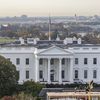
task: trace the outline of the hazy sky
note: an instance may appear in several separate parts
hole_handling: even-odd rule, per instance
[[[0,16],[19,16],[23,14],[25,14],[29,16],[48,16],[49,14],[49,13],[53,16],[59,16],[57,15],[61,16],[65,15],[65,16],[69,15],[68,16],[77,14],[78,15],[93,15],[95,14],[100,15],[100,0],[0,0]]]

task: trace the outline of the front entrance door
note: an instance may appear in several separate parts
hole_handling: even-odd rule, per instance
[[[51,82],[55,81],[54,80],[54,74],[51,74],[50,77]]]

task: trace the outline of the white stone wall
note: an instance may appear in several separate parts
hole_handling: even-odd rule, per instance
[[[10,58],[10,61],[15,65],[17,70],[20,72],[20,76],[19,83],[24,83],[22,82],[27,80],[26,77],[26,70],[30,71],[29,72],[29,80],[31,80],[31,79],[35,81],[35,72],[34,68],[35,66],[35,62],[34,51],[31,51],[31,49],[34,50],[34,48],[31,48],[27,49],[29,48],[25,48],[21,47],[23,48],[19,47],[21,48],[18,47],[17,49],[15,48],[10,48],[6,47],[8,48],[4,47],[6,48],[0,49],[0,55],[4,56],[6,58]],[[19,58],[20,59],[20,63],[18,66],[16,63],[16,58]],[[29,57],[29,65],[26,65],[26,61],[25,63],[27,57],[28,59]]]
[[[100,72],[100,53],[94,53],[94,54],[90,52],[91,53],[87,53],[83,52],[85,53],[80,53],[74,54],[74,58],[78,58],[79,62],[79,64],[75,65],[75,62],[73,68],[75,69],[73,70],[78,69],[79,71],[79,79],[81,79],[87,82],[93,80],[95,81],[93,82],[100,82],[100,76],[99,78]],[[86,79],[84,79],[84,70],[88,70],[88,78]],[[93,70],[97,70],[97,78],[95,79],[93,79]],[[88,64],[85,65],[84,62],[84,58],[88,58]],[[93,58],[97,58],[97,64],[93,64]]]
[[[100,72],[100,47],[99,46],[95,47],[76,47],[70,48],[67,50],[73,52],[73,59],[78,58],[79,62],[76,66],[74,62],[73,65],[73,80],[74,78],[74,70],[78,70],[79,72],[79,79],[83,80],[84,81],[88,82],[92,80],[94,80],[94,82],[100,83],[100,76],[99,78]],[[4,56],[6,58],[10,58],[10,61],[16,66],[17,70],[21,71],[20,72],[20,76],[19,83],[22,83],[23,81],[27,81],[26,76],[26,70],[29,70],[29,79],[27,80],[31,80],[31,79],[35,81],[36,79],[36,73],[35,66],[36,68],[35,58],[35,54],[36,56],[35,51],[36,49],[33,47],[21,46],[15,47],[11,46],[13,47],[0,47],[0,55]],[[59,61],[58,59],[63,56],[60,54],[63,54],[64,57],[68,57],[66,56],[64,56],[65,51],[62,51],[63,53],[60,53],[60,50],[54,49],[51,48],[50,50],[51,50],[50,54],[54,54],[55,51],[57,53],[59,51],[59,57],[56,61],[55,59],[55,63],[54,67],[51,64],[51,70],[53,67],[55,71],[55,81],[58,81],[59,77]],[[66,80],[70,81],[70,60],[67,60],[66,58],[66,64],[64,65],[62,65],[62,70],[65,70],[65,79],[61,80],[63,81]],[[43,73],[44,81],[47,81],[47,72],[48,60],[46,59],[43,60],[43,65],[41,66],[39,66],[39,70],[43,70]],[[84,79],[84,70],[88,70],[88,78],[86,79]],[[97,78],[95,79],[93,79],[93,70],[97,70]],[[16,58],[20,58],[20,65],[16,65]],[[84,65],[84,58],[88,58],[88,64],[86,65]],[[93,62],[93,58],[97,58],[97,64],[94,65]],[[29,65],[26,65],[25,60],[27,58],[29,58],[29,63],[30,61]],[[42,50],[38,50],[38,52],[41,51],[45,50],[44,49]],[[50,53],[48,52],[46,51],[46,53]],[[58,55],[54,56],[57,57]],[[48,57],[50,56],[45,56]],[[69,54],[68,56],[70,56]],[[40,81],[42,81],[41,79]],[[53,55],[52,56],[53,58]],[[42,56],[41,57],[42,59]]]

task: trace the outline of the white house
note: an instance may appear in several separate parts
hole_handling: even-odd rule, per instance
[[[62,84],[69,83],[73,83],[75,79],[76,80],[83,80],[84,82],[88,82],[92,80],[96,83],[100,83],[100,76],[99,78],[100,72],[100,45],[98,44],[83,44],[80,38],[78,39],[74,38],[70,39],[67,38],[63,40],[43,40],[35,39],[35,43],[34,44],[34,39],[30,42],[27,41],[27,43],[23,42],[23,39],[20,39],[21,42],[19,44],[17,40],[17,43],[5,44],[1,44],[0,47],[0,54],[12,62],[16,67],[19,73],[19,83],[23,83],[25,81],[29,80],[33,80],[37,82],[44,83],[53,83],[53,84],[57,83]]]

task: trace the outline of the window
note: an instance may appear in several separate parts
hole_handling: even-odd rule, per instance
[[[88,73],[88,71],[86,70],[84,70],[84,78],[87,79]]]
[[[78,58],[75,58],[75,64],[78,64]]]
[[[86,58],[84,58],[84,64],[88,64],[88,59]]]
[[[78,79],[78,70],[75,70],[75,79]]]
[[[97,64],[97,58],[93,58],[93,64]]]
[[[29,65],[29,58],[26,58],[26,65]]]
[[[16,58],[16,65],[19,65],[20,63],[20,58]]]
[[[97,78],[97,71],[95,70],[93,70],[93,78]]]
[[[65,72],[66,71],[62,70],[62,79],[66,78],[65,77]]]
[[[43,65],[43,59],[40,59],[39,62],[40,65]]]
[[[54,65],[54,59],[51,59],[50,61],[51,65]]]
[[[54,72],[54,70],[50,70],[50,72]]]
[[[62,61],[62,65],[65,65],[65,58],[63,58]]]
[[[26,71],[26,79],[29,79],[29,71]]]
[[[43,77],[43,71],[41,69],[39,72],[39,78],[42,79]]]

